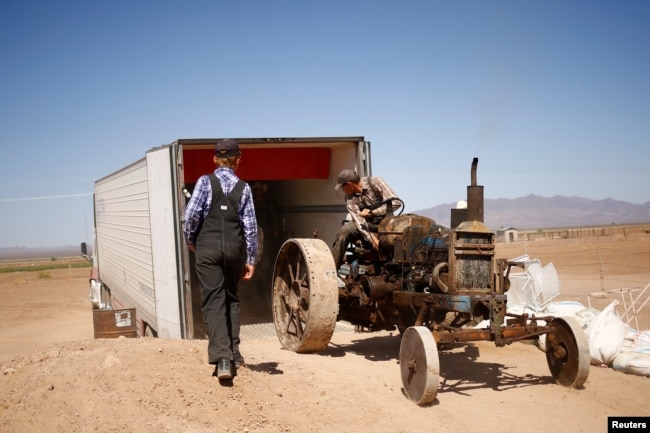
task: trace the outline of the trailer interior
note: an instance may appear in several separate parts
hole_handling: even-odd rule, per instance
[[[347,216],[342,193],[334,189],[337,174],[344,168],[353,168],[362,176],[370,174],[369,143],[362,137],[338,137],[334,138],[237,138],[242,155],[242,161],[236,174],[250,185],[253,192],[260,236],[260,245],[255,274],[252,281],[240,283],[241,325],[272,322],[272,276],[276,255],[285,240],[295,237],[318,237],[331,245],[338,229]],[[181,216],[188,199],[184,190],[191,194],[198,178],[214,171],[214,148],[219,139],[184,139],[175,142],[181,162],[177,188]],[[205,338],[205,329],[200,310],[200,289],[194,268],[194,255],[185,247],[186,267],[190,273],[190,290],[185,293],[186,303],[186,318],[189,338]]]

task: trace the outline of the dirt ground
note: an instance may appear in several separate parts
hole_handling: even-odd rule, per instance
[[[283,350],[274,334],[243,340],[241,348],[247,364],[227,387],[212,378],[204,340],[170,340],[143,338],[94,339],[92,311],[88,302],[87,269],[0,274],[0,432],[217,432],[427,432],[516,431],[531,430],[596,433],[607,431],[607,416],[650,416],[650,379],[592,365],[584,389],[567,389],[553,383],[543,352],[530,344],[516,343],[501,349],[488,342],[467,343],[440,351],[440,387],[435,402],[420,408],[403,395],[398,361],[400,338],[398,332],[358,333],[341,326],[324,353],[303,355]],[[603,292],[603,297],[592,297],[592,306],[601,309],[621,295],[610,290],[645,287],[650,281],[650,234],[642,232],[626,237],[548,240],[497,245],[497,256],[512,258],[525,254],[556,266],[561,283],[560,300],[573,300],[588,305],[588,293]],[[638,313],[639,330],[650,330],[650,305]]]

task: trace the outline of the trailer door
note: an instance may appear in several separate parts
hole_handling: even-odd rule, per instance
[[[178,253],[179,225],[176,202],[175,187],[173,180],[173,154],[171,146],[164,146],[150,150],[147,154],[147,173],[149,197],[149,206],[151,233],[151,243],[157,326],[158,337],[167,338],[184,338],[182,327],[181,312],[184,308],[183,303],[183,298],[180,293],[183,285],[179,277],[178,266],[179,257]]]

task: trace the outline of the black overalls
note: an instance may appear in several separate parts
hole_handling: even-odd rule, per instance
[[[238,211],[238,206],[245,184],[241,179],[229,194],[225,195],[219,181],[213,173],[210,177],[212,192],[212,200],[210,210],[203,222],[196,240],[196,269],[201,287],[202,313],[208,332],[208,360],[210,364],[217,364],[220,359],[234,360],[234,353],[239,352],[240,336],[240,308],[238,294],[238,283],[242,276],[246,260],[246,244]]]

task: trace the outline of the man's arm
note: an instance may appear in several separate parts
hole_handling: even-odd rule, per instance
[[[184,218],[183,231],[186,242],[191,251],[195,251],[195,244],[197,233],[203,219],[206,204],[210,198],[211,190],[209,180],[207,177],[203,176],[198,179],[191,197],[186,207],[184,214]]]
[[[374,245],[377,244],[378,246],[378,241],[374,235],[370,232],[367,221],[362,215],[363,212],[368,210],[361,211],[356,203],[352,200],[348,200],[346,204],[348,212],[350,215],[357,229],[360,233],[366,242],[370,243]]]
[[[376,199],[379,202],[393,198],[398,197],[396,193],[393,190],[382,178],[372,176],[371,181],[372,185],[370,187],[377,195]],[[388,203],[385,203],[370,212],[374,216],[383,216],[387,214],[389,210],[388,207]],[[402,204],[398,201],[392,201],[390,210],[393,211]]]
[[[239,212],[242,225],[247,246],[246,248],[247,254],[246,263],[249,265],[254,266],[256,261],[258,248],[258,231],[256,214],[252,194],[250,187],[247,184],[244,188],[241,198]],[[252,270],[250,270],[251,274],[252,277]]]

